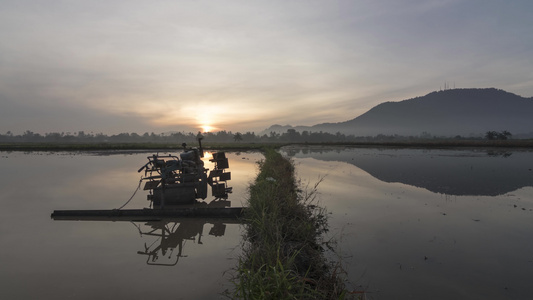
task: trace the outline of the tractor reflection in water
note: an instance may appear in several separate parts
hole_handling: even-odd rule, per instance
[[[158,221],[148,222],[143,225],[150,227],[144,231],[140,227],[136,225],[141,236],[146,236],[157,237],[157,239],[150,244],[144,243],[144,250],[136,252],[141,255],[146,255],[147,259],[146,263],[149,265],[170,266],[176,265],[181,257],[187,257],[183,252],[184,245],[188,241],[192,241],[193,243],[202,244],[202,238],[205,224],[212,224],[208,234],[212,236],[219,237],[225,235],[226,224],[230,223],[237,224],[238,220],[218,219],[189,218],[180,220]],[[174,252],[177,248],[177,253]]]
[[[227,181],[231,179],[231,173],[224,171],[230,166],[224,152],[213,153],[213,158],[209,160],[214,163],[215,167],[208,173],[208,169],[204,167],[204,163],[201,159],[204,155],[201,143],[202,138],[199,138],[199,148],[187,148],[187,144],[183,143],[184,152],[180,153],[179,157],[170,154],[166,156],[155,154],[148,157],[148,162],[137,171],[146,171],[142,179],[146,181],[143,189],[151,191],[147,198],[155,208],[164,208],[168,205],[175,205],[192,204],[196,203],[196,199],[205,199],[208,195],[208,184],[212,190],[212,195],[216,200],[221,199],[226,199],[232,188],[227,187]]]

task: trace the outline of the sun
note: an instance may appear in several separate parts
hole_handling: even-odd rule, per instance
[[[210,132],[215,128],[209,125],[201,125],[202,131],[203,132]]]

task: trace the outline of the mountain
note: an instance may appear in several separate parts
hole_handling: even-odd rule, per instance
[[[500,131],[507,130],[516,136],[531,134],[533,130],[533,98],[526,98],[501,90],[493,88],[485,89],[452,89],[433,92],[423,96],[397,102],[387,102],[379,104],[360,116],[348,121],[336,123],[325,123],[307,127],[303,126],[294,127],[278,125],[272,129],[286,129],[293,128],[299,131],[306,130],[316,132],[320,131],[334,133],[352,134],[356,136],[374,136],[380,134],[390,135],[417,136],[425,132],[435,136],[478,135],[483,135],[488,131]]]

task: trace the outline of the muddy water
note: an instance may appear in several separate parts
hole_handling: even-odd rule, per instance
[[[50,215],[54,209],[111,209],[120,207],[130,198],[137,186],[141,175],[136,171],[146,163],[149,153],[118,154],[114,152],[94,153],[40,153],[0,152],[0,163],[2,170],[0,185],[0,266],[0,299],[217,299],[228,286],[229,270],[235,266],[241,239],[240,225],[201,220],[174,221],[166,223],[78,221],[52,221]],[[246,188],[256,173],[256,161],[263,157],[257,153],[228,153],[233,180],[229,181],[234,191],[229,197],[232,206],[241,206],[246,196]],[[147,192],[140,190],[125,208],[139,208],[148,207]],[[206,160],[206,167],[211,168],[210,163]]]
[[[533,299],[533,180],[533,151],[379,149],[336,147],[284,147],[284,153],[294,159],[300,178],[305,182],[316,182],[321,178],[319,201],[330,213],[330,234],[337,242],[337,249],[353,287],[366,291],[370,299]]]

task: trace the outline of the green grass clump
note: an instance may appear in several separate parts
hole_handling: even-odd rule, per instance
[[[321,234],[326,231],[326,218],[323,210],[312,204],[312,192],[307,194],[299,190],[295,177],[293,163],[272,149],[266,149],[265,159],[259,162],[259,174],[249,189],[250,194],[245,215],[245,243],[235,279],[236,286],[233,297],[244,299],[336,299],[345,297],[342,282],[331,268],[324,257],[320,241]]]

